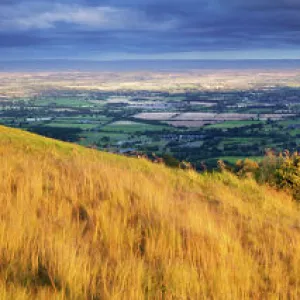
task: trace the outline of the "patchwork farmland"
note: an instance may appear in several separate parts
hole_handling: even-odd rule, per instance
[[[223,159],[230,165],[240,158],[253,157],[257,160],[263,157],[266,151],[272,150],[278,152],[286,149],[299,152],[300,130],[300,72],[269,72],[262,70],[254,72],[204,72],[196,71],[177,74],[155,73],[64,73],[0,74],[0,123],[8,126],[21,128],[44,135],[115,153],[130,155],[144,155],[158,157],[166,155],[171,156],[178,160],[188,160],[198,169],[216,167],[218,159]],[[270,84],[276,82],[276,87]]]

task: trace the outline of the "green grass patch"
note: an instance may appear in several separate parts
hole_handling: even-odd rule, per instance
[[[79,128],[85,130],[91,129],[96,127],[100,125],[98,124],[90,124],[72,123],[54,122],[46,124],[49,127],[56,127],[73,128]]]
[[[71,98],[51,98],[39,99],[35,100],[35,104],[38,105],[43,106],[47,106],[55,104],[58,107],[91,107],[95,106],[87,100],[75,97],[73,98],[69,97]]]
[[[239,128],[251,125],[263,124],[263,122],[259,121],[255,121],[248,120],[244,121],[227,121],[223,123],[214,124],[206,126],[206,128],[222,129],[233,128]]]
[[[89,145],[94,144],[100,142],[102,138],[107,137],[109,138],[109,143],[116,143],[120,141],[126,141],[129,139],[129,135],[127,134],[114,133],[106,132],[88,132],[80,135],[81,139],[79,142],[79,144],[84,145]]]
[[[127,122],[129,123],[124,122],[123,124],[119,122],[115,122],[115,123],[110,124],[102,128],[102,131],[117,132],[133,133],[135,132],[154,131],[161,131],[169,128],[168,126],[160,125],[152,125],[143,123],[131,122]]]
[[[246,156],[225,156],[218,158],[218,159],[231,164],[235,164],[238,160],[243,160],[247,158],[252,160],[258,162],[262,161],[264,157],[262,156],[248,156],[250,157]]]

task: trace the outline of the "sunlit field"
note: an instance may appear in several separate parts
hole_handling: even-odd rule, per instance
[[[176,170],[141,159],[126,158],[48,139],[14,129],[0,128],[0,299],[258,299],[300,299],[300,230],[299,207],[288,195],[274,190],[266,186],[260,186],[251,179],[240,179],[229,173],[198,174],[193,171]]]

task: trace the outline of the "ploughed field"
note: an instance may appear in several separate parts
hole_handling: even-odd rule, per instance
[[[232,113],[205,113],[201,112],[185,113],[162,113],[151,112],[147,113],[141,113],[134,116],[134,118],[142,120],[161,121],[166,121],[167,124],[175,126],[192,127],[201,127],[208,124],[213,124],[222,123],[228,121],[236,121],[251,120],[264,121],[268,120],[275,121],[281,120],[287,118],[295,117],[295,114],[254,114]]]

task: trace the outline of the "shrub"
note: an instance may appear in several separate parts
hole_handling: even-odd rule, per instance
[[[272,186],[288,191],[296,200],[300,200],[300,157],[299,153],[295,153],[291,154],[287,151],[276,155],[272,152],[269,151],[263,161],[259,164],[249,159],[239,160],[236,164],[236,174],[241,177],[254,177],[258,183],[262,184],[267,183]]]
[[[276,170],[275,175],[276,185],[280,188],[284,189],[289,190],[296,200],[300,200],[300,156],[297,152],[291,155],[287,152],[285,158],[279,168]]]

